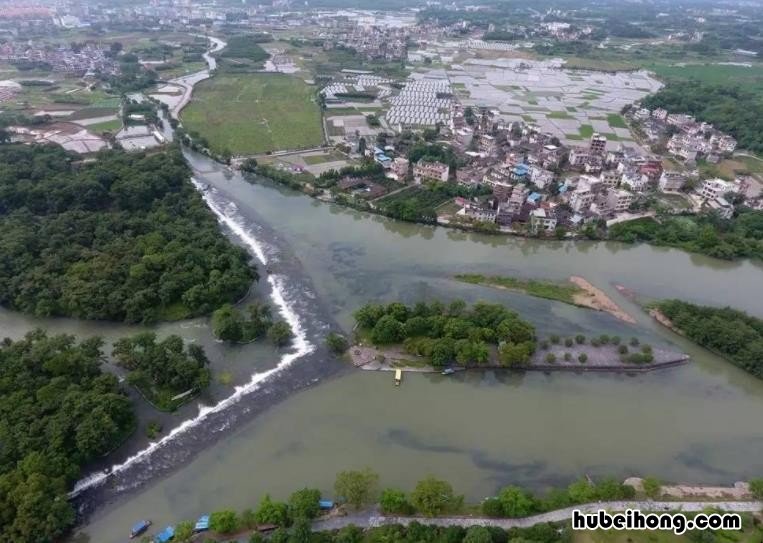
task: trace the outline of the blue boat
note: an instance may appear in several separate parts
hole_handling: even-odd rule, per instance
[[[334,505],[334,502],[330,500],[320,500],[319,503],[319,508],[322,510],[329,510],[333,509]]]
[[[194,532],[201,532],[209,530],[209,515],[202,515],[197,521],[194,528]]]
[[[132,539],[140,535],[146,531],[151,525],[151,520],[141,520],[132,526],[130,534],[130,538]]]
[[[161,532],[154,537],[154,543],[166,543],[173,539],[175,534],[175,530],[173,526],[168,526]]]

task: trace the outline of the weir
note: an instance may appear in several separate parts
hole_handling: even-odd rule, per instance
[[[212,406],[200,406],[198,414],[194,417],[183,422],[171,430],[166,436],[126,459],[125,461],[110,468],[90,475],[78,481],[69,496],[73,498],[90,488],[100,485],[110,477],[121,472],[134,465],[149,459],[154,452],[172,442],[179,436],[193,429],[210,415],[223,411],[246,395],[258,389],[264,382],[281,372],[296,360],[312,352],[316,348],[308,339],[299,317],[286,301],[284,280],[276,275],[270,274],[267,279],[271,289],[271,298],[282,318],[291,326],[294,336],[291,352],[285,353],[281,358],[277,366],[267,371],[253,374],[248,382],[234,389],[234,393]],[[220,223],[224,225],[240,240],[262,265],[267,265],[269,260],[262,245],[246,227],[243,218],[237,215],[235,204],[230,203],[224,208],[212,198],[212,190],[202,190],[203,184],[192,177],[193,185],[200,191],[205,202],[215,215]]]

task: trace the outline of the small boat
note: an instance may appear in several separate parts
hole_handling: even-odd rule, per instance
[[[175,534],[175,530],[173,526],[168,526],[158,534],[154,538],[154,543],[166,543],[172,540]]]
[[[448,376],[446,375],[451,375],[455,373],[455,369],[451,368],[446,368],[440,373],[443,375]]]
[[[194,527],[194,532],[197,533],[203,532],[209,530],[209,519],[210,519],[209,515],[202,515],[197,521]]]
[[[142,520],[137,522],[132,526],[130,534],[130,540],[144,533],[151,525],[151,520]]]
[[[395,386],[400,386],[402,379],[402,370],[400,369],[396,369],[395,372]]]
[[[330,510],[334,508],[334,502],[330,500],[326,500],[322,499],[320,500],[319,501],[319,509],[322,510]]]

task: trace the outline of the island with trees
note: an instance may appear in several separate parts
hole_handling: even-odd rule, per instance
[[[676,299],[659,301],[653,305],[650,312],[660,322],[705,348],[715,352],[756,377],[763,378],[763,320],[727,306],[723,308],[698,305]]]
[[[214,336],[221,340],[234,343],[248,343],[266,337],[277,347],[283,347],[291,343],[294,335],[290,325],[285,321],[274,321],[270,305],[256,302],[245,307],[242,311],[230,304],[226,304],[212,314],[212,328]]]
[[[103,151],[93,163],[84,163],[57,146],[28,145],[0,145],[0,252],[4,257],[0,272],[0,305],[39,316],[67,316],[75,318],[135,322],[181,319],[210,313],[222,304],[241,299],[257,275],[246,252],[229,241],[219,229],[216,220],[190,182],[190,171],[178,147],[152,154]]]
[[[209,362],[201,346],[194,344],[185,346],[181,336],[171,335],[159,342],[154,332],[143,332],[130,337],[123,337],[115,342],[112,355],[118,365],[129,370],[127,381],[137,388],[150,403],[159,409],[167,411],[175,410],[209,385],[211,378],[211,373],[208,367]]]
[[[67,496],[84,466],[118,447],[137,427],[131,403],[115,376],[101,371],[102,342],[98,337],[77,342],[74,337],[66,335],[50,336],[38,329],[18,341],[4,340],[0,346],[0,502],[0,540],[9,543],[26,543],[59,540],[75,522],[75,511]]]
[[[421,302],[409,307],[397,301],[386,305],[371,303],[362,306],[354,314],[357,325],[356,344],[349,348],[353,365],[369,370],[441,371],[444,367],[452,370],[490,368],[551,371],[555,370],[641,372],[683,364],[689,357],[681,352],[641,344],[638,338],[631,338],[627,344],[618,336],[601,335],[591,338],[578,334],[562,338],[556,334],[539,341],[533,325],[502,305],[478,302],[471,307],[459,299],[446,305],[438,301],[429,304]]]

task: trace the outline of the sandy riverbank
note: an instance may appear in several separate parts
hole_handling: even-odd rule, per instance
[[[573,296],[576,304],[593,309],[606,312],[623,321],[632,324],[636,323],[635,319],[621,308],[605,293],[600,289],[596,287],[584,278],[579,276],[571,276],[569,280],[585,292]]]

